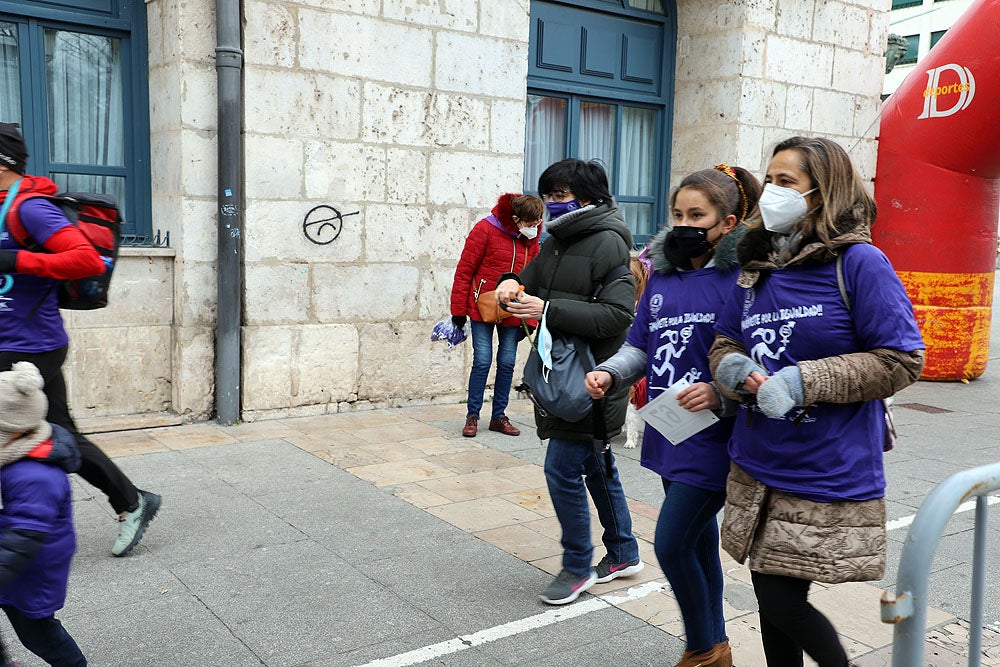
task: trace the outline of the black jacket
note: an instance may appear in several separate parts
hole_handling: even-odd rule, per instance
[[[612,203],[586,206],[566,214],[550,223],[547,229],[549,236],[542,245],[539,254],[520,274],[515,276],[525,287],[525,291],[548,302],[547,323],[553,337],[562,333],[579,336],[587,341],[598,364],[616,352],[624,341],[633,318],[635,299],[634,279],[631,273],[604,286],[596,300],[591,298],[596,288],[614,268],[628,265],[630,258],[631,236],[618,207]],[[542,417],[536,408],[535,417],[539,437],[544,439],[552,437],[589,442],[594,434],[590,416],[578,422],[567,422],[551,415]],[[606,399],[605,414],[609,437],[618,434],[624,424],[627,396]]]

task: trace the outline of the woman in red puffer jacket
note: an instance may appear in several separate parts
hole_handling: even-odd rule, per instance
[[[495,328],[499,342],[492,411],[489,429],[515,437],[521,432],[511,424],[505,413],[509,398],[522,319],[515,317],[508,317],[497,323],[484,322],[475,300],[481,292],[492,292],[501,274],[519,272],[539,251],[538,235],[545,205],[537,196],[506,193],[500,196],[490,215],[478,222],[467,237],[455,274],[451,295],[451,312],[453,324],[461,328],[469,317],[471,321],[474,358],[468,385],[467,418],[462,432],[467,438],[477,435],[479,416],[488,375],[493,358],[493,334]]]

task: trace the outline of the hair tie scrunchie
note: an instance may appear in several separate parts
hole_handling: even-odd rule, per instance
[[[742,184],[738,178],[734,170],[729,166],[723,163],[721,164],[715,165],[714,169],[718,170],[730,177],[735,181],[740,195],[741,207],[741,212],[740,221],[745,220],[747,214],[748,204],[747,198]]]

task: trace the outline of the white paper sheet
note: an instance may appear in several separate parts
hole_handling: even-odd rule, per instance
[[[660,433],[675,446],[719,420],[717,416],[710,410],[703,410],[696,412],[691,412],[679,406],[677,400],[677,393],[690,385],[688,381],[681,379],[662,392],[659,396],[638,411],[639,415],[651,426]]]

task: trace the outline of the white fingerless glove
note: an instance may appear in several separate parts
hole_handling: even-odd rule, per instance
[[[757,391],[757,404],[767,417],[774,418],[779,418],[786,414],[796,406],[803,407],[804,399],[804,387],[801,373],[796,365],[783,368],[770,377]]]

